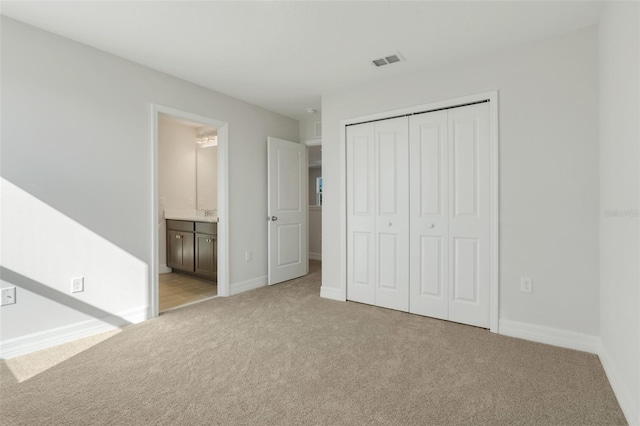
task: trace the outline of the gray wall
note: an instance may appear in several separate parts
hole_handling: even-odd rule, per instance
[[[76,324],[97,317],[113,315],[129,317],[130,312],[144,312],[148,303],[149,269],[153,254],[151,238],[152,216],[152,102],[229,123],[229,186],[230,284],[262,278],[267,274],[266,181],[266,137],[271,136],[296,141],[299,135],[298,121],[203,88],[2,16],[2,61],[1,65],[2,105],[2,245],[3,287],[18,284],[18,303],[1,309],[2,341]],[[72,296],[69,291],[71,276],[85,276],[86,291]],[[248,249],[254,253],[253,260],[245,264],[244,253]]]
[[[640,47],[639,21],[640,7],[637,2],[609,2],[604,9],[600,24],[600,300],[600,326],[602,346],[600,358],[614,387],[620,403],[630,424],[640,424],[640,226],[637,212],[640,207],[640,127],[640,65],[639,61]],[[607,215],[606,211],[612,211],[632,212],[624,216]]]
[[[323,96],[322,106],[323,128],[323,174],[325,189],[323,211],[323,291],[330,293],[341,285],[342,250],[340,244],[341,226],[340,207],[344,203],[340,161],[340,120],[494,90],[499,90],[500,202],[500,321],[513,321],[594,336],[599,334],[598,271],[598,67],[597,28],[591,27],[580,31],[528,44],[403,78]],[[520,293],[520,276],[533,276],[533,293]]]

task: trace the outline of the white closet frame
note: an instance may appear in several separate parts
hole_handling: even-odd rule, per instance
[[[347,191],[346,183],[347,169],[346,128],[349,125],[375,120],[381,120],[399,116],[412,114],[459,106],[488,100],[490,113],[490,208],[490,232],[491,254],[490,277],[490,331],[498,334],[499,304],[499,145],[498,122],[498,90],[487,92],[390,111],[352,118],[340,121],[340,199],[344,201],[340,203],[340,239],[341,251],[340,274],[340,297],[334,297],[335,299],[347,301],[347,207],[346,203]]]

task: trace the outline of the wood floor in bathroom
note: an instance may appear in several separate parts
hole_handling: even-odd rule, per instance
[[[159,311],[161,312],[197,301],[206,299],[211,297],[217,295],[217,285],[214,283],[185,275],[174,273],[159,274]]]

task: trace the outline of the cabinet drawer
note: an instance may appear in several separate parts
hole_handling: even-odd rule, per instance
[[[168,230],[172,230],[192,232],[194,231],[194,222],[190,221],[170,220],[168,219],[166,224]]]
[[[217,223],[209,222],[195,222],[195,231],[198,233],[210,234],[214,235],[217,234]]]

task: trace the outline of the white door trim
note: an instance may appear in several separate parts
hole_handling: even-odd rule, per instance
[[[152,217],[151,226],[152,246],[150,274],[149,279],[149,309],[148,318],[158,317],[159,311],[158,276],[159,272],[158,219],[158,114],[163,113],[186,120],[204,124],[217,128],[218,132],[217,164],[218,168],[218,215],[219,219],[217,240],[218,244],[218,280],[217,287],[219,296],[229,296],[229,195],[228,162],[228,123],[211,118],[157,104],[151,104],[151,120],[152,136],[151,140],[152,156],[152,177],[151,213]]]
[[[347,279],[347,214],[346,197],[347,193],[346,180],[346,126],[373,120],[377,120],[443,108],[448,108],[481,101],[488,100],[490,111],[490,174],[490,191],[491,227],[490,231],[491,251],[490,280],[491,301],[490,312],[490,330],[498,334],[499,304],[499,144],[498,121],[498,90],[487,92],[400,109],[340,120],[340,196],[340,223],[340,295],[338,299],[336,292],[332,293],[334,299],[346,301]]]

